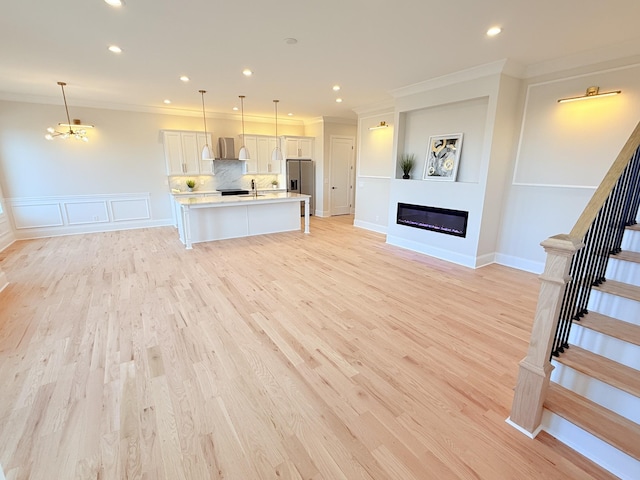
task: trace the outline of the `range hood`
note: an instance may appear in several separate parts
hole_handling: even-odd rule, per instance
[[[234,139],[229,137],[219,137],[218,147],[218,151],[219,155],[215,160],[239,160],[236,156],[234,143]]]

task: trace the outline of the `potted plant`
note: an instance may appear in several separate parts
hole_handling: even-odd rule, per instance
[[[278,180],[275,179],[271,181],[272,187],[274,189],[276,189],[278,186]]]
[[[410,179],[410,174],[415,164],[415,154],[402,154],[400,163],[400,167],[403,172],[403,179]]]
[[[196,184],[195,180],[191,179],[186,180],[186,182],[188,189],[191,193],[193,191]]]

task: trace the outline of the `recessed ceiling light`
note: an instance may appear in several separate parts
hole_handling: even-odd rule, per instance
[[[112,45],[108,47],[108,50],[112,52],[113,53],[121,53],[122,51],[122,49],[116,45]]]
[[[105,2],[111,6],[118,7],[122,6],[125,3],[121,0],[104,0]]]
[[[298,43],[297,39],[290,37],[284,39],[285,43],[289,45],[294,45]]]
[[[180,77],[180,80],[183,82],[188,82],[190,80],[188,76],[184,75]]]
[[[167,99],[166,99],[162,102],[165,104],[171,104],[171,100]]]
[[[294,114],[290,112],[286,115],[291,116],[295,115]]]
[[[235,106],[231,109],[234,111],[238,111],[240,109],[236,106]]]
[[[338,85],[335,85],[332,87],[333,91],[338,91],[342,88]]]
[[[249,69],[247,68],[242,71],[243,75],[244,75],[248,77],[252,75],[254,73]]]
[[[502,30],[501,27],[495,26],[490,28],[489,28],[486,33],[489,36],[495,36],[501,33]]]
[[[337,98],[336,101],[338,103],[342,103],[343,101],[343,99],[341,98]]]

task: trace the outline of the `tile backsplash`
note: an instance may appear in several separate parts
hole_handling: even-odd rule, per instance
[[[169,177],[169,188],[183,191],[187,191],[186,180],[191,179],[196,180],[196,184],[195,191],[213,191],[217,189],[222,189],[237,188],[250,189],[252,179],[256,179],[255,180],[259,189],[267,189],[272,188],[272,180],[278,180],[280,188],[285,186],[285,175],[243,174],[243,162],[236,160],[216,160],[214,163],[215,175],[173,176]]]

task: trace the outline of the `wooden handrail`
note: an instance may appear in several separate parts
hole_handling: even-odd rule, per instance
[[[577,239],[582,240],[604,203],[611,193],[619,178],[634,154],[640,145],[640,122],[639,122],[612,165],[603,180],[594,193],[586,207],[574,226],[569,235]]]

